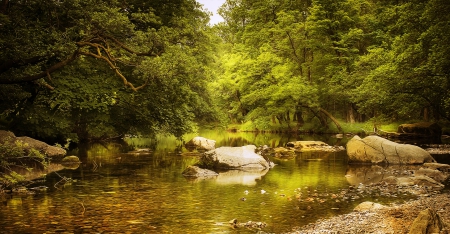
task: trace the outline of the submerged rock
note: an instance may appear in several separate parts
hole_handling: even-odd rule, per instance
[[[417,186],[431,190],[439,190],[444,188],[445,186],[444,185],[429,177],[425,176],[400,177],[390,176],[386,178],[382,181],[384,182],[391,185],[402,186]]]
[[[274,155],[274,157],[281,159],[292,159],[296,157],[294,150],[289,149],[282,147],[278,147],[273,149]]]
[[[290,148],[294,148],[295,151],[300,152],[315,151],[332,152],[336,152],[340,151],[345,150],[344,147],[340,146],[331,146],[321,141],[296,141],[292,142],[287,142],[286,147]]]
[[[248,229],[261,229],[266,227],[267,225],[266,223],[262,222],[249,221],[244,223],[239,223],[237,219],[233,219],[229,221],[229,223],[233,229],[244,227]]]
[[[348,182],[353,186],[365,186],[370,191],[380,190],[384,195],[388,194],[392,195],[406,193],[418,195],[425,195],[442,189],[446,186],[442,184],[449,178],[449,173],[426,167],[423,165],[393,165],[385,167],[382,167],[378,165],[352,165],[349,167],[345,176]],[[446,164],[442,164],[438,167],[445,167]],[[436,164],[426,164],[431,166]]]
[[[424,162],[423,167],[427,168],[434,169],[444,172],[450,172],[450,165],[446,164],[438,163],[425,163]]]
[[[444,174],[444,173],[436,169],[425,168],[421,168],[413,173],[416,176],[426,176],[431,178],[438,182],[442,182],[441,183],[446,180],[449,176],[448,174]]]
[[[152,152],[153,151],[149,148],[138,148],[132,151],[129,151],[128,154],[142,155],[151,154]]]
[[[184,170],[182,174],[184,175],[182,176],[193,177],[213,177],[218,176],[218,173],[215,172],[210,170],[201,168],[197,166],[190,166]]]
[[[376,203],[367,201],[362,203],[361,203],[354,208],[354,211],[361,212],[368,211],[370,212],[379,209],[386,207],[378,203]]]
[[[376,136],[369,136],[362,139],[355,135],[347,144],[347,152],[349,159],[349,163],[360,163],[383,164],[415,164],[432,163],[436,162],[432,156],[425,150],[417,146],[406,144],[401,144]]]

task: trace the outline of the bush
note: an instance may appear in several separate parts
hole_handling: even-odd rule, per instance
[[[37,150],[33,149],[29,150],[27,155],[24,149],[27,145],[23,144],[20,140],[13,143],[7,139],[2,143],[0,143],[0,191],[6,188],[11,188],[25,181],[24,177],[13,170],[13,167],[23,167],[29,170],[33,169],[27,167],[27,161],[37,162],[45,167],[46,167],[48,163],[45,156]]]

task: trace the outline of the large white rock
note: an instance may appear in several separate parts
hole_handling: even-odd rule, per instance
[[[248,146],[236,147],[222,147],[212,150],[205,152],[202,156],[199,163],[203,168],[224,169],[236,169],[255,168],[263,170],[263,169],[270,168],[269,162],[264,159],[261,155],[255,153],[256,146],[252,145],[246,145]]]
[[[209,139],[202,137],[198,136],[196,137],[195,137],[185,144],[185,147],[189,149],[190,148],[195,148],[198,150],[210,150],[215,149],[215,145],[216,141],[214,140]]]
[[[378,136],[369,136],[362,139],[355,135],[347,144],[347,152],[349,159],[349,163],[360,163],[383,164],[421,164],[431,162],[436,162],[428,152],[417,146],[406,144],[399,144]]]

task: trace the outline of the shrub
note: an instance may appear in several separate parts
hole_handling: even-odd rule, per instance
[[[6,188],[11,188],[21,183],[25,182],[25,178],[21,175],[13,170],[13,167],[22,167],[28,170],[32,170],[32,168],[27,167],[27,162],[32,161],[37,162],[43,166],[46,167],[48,163],[45,156],[37,150],[33,149],[29,150],[27,154],[24,149],[27,145],[20,141],[17,141],[13,143],[7,139],[2,143],[0,143],[0,191]]]

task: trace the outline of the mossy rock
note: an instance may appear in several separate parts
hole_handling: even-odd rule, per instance
[[[61,162],[64,164],[67,163],[80,163],[80,161],[78,157],[76,156],[67,156],[63,158]]]

